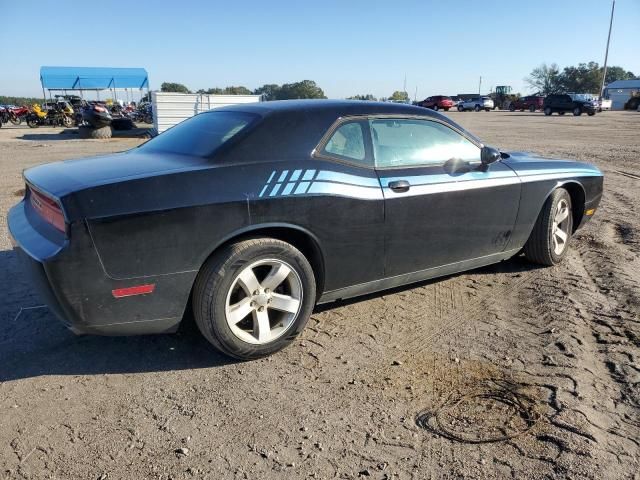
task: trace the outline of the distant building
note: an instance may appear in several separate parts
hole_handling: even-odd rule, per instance
[[[640,96],[640,79],[635,79],[631,80],[617,80],[607,85],[604,92],[604,97],[612,100],[612,110],[623,110],[626,103],[634,96]]]

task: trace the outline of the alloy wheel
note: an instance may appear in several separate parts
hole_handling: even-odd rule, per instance
[[[296,271],[284,261],[275,259],[266,259],[254,262],[242,269],[233,282],[227,295],[225,307],[225,313],[227,324],[234,335],[242,341],[252,344],[263,345],[271,342],[284,335],[295,321],[299,313],[302,304],[303,290],[302,282]]]
[[[569,231],[568,233],[570,209],[568,203],[565,199],[561,199],[558,203],[553,221],[552,230],[552,238],[554,253],[557,255],[561,255],[565,249],[569,238]]]

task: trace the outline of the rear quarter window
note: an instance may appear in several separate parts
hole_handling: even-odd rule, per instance
[[[171,153],[183,155],[205,157],[211,155],[221,146],[255,123],[260,117],[255,114],[243,112],[222,111],[201,113],[182,122],[139,147],[142,151]]]

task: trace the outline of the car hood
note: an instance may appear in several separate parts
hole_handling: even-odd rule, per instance
[[[95,157],[50,163],[31,168],[24,172],[24,176],[27,182],[49,194],[59,198],[74,192],[101,185],[169,173],[194,170],[209,167],[208,161],[203,158],[171,154],[149,153],[142,153],[135,150],[125,152]]]
[[[502,162],[509,166],[519,175],[527,175],[548,173],[551,174],[571,173],[589,175],[602,175],[602,172],[595,166],[587,163],[566,159],[555,159],[539,156],[533,153],[525,152],[508,152],[508,158],[503,159]]]

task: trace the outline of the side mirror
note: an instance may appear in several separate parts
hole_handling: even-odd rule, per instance
[[[500,151],[492,147],[484,146],[481,150],[481,163],[486,166],[495,162],[501,159],[501,155]]]

